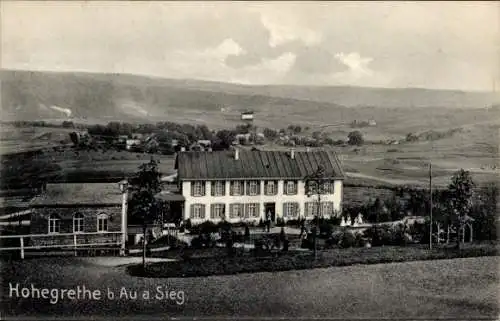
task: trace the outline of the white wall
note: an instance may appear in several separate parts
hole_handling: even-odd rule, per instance
[[[271,196],[264,195],[264,181],[261,181],[260,195],[252,196],[245,195],[239,196],[230,196],[230,181],[225,181],[225,196],[211,196],[211,186],[210,182],[206,182],[205,189],[205,196],[197,197],[191,195],[191,182],[187,181],[182,181],[182,193],[186,200],[184,207],[184,219],[190,218],[190,210],[192,204],[205,204],[205,219],[191,219],[191,222],[197,223],[202,221],[211,220],[215,222],[221,219],[210,219],[210,205],[216,203],[221,203],[226,204],[226,220],[230,222],[240,222],[241,218],[231,219],[229,217],[230,204],[235,203],[259,203],[260,217],[246,219],[246,221],[258,221],[265,218],[264,208],[264,204],[270,202],[276,203],[275,211],[277,217],[283,217],[283,203],[292,202],[299,202],[299,216],[303,219],[305,212],[305,202],[317,202],[317,194],[309,197],[305,194],[305,184],[302,180],[298,182],[298,191],[296,195],[284,195],[284,180],[278,181],[278,191],[277,195]],[[334,193],[321,195],[321,202],[333,202],[333,207],[335,211],[340,213],[343,193],[343,184],[341,180],[334,181]]]

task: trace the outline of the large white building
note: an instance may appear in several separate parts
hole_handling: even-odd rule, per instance
[[[266,218],[275,221],[279,218],[286,220],[303,218],[311,219],[318,214],[318,203],[322,218],[340,214],[342,200],[344,175],[339,160],[333,152],[323,151],[298,152],[293,150],[289,151],[262,151],[256,150],[248,151],[237,150],[218,152],[179,152],[176,162],[177,176],[181,201],[183,202],[183,219],[190,219],[193,224],[209,220],[217,222],[224,219],[230,222],[251,221],[257,222]],[[319,199],[317,194],[306,195],[305,178],[315,172],[319,167],[323,167],[325,179],[324,190]]]

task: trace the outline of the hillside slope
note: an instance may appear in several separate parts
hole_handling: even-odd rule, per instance
[[[478,110],[472,107],[480,108],[500,102],[497,96],[491,93],[475,93],[419,89],[384,89],[353,87],[262,86],[250,86],[193,80],[174,80],[122,74],[66,73],[1,70],[1,111],[3,120],[66,119],[70,118],[91,123],[108,122],[112,120],[131,121],[170,121],[204,123],[216,128],[239,122],[239,112],[249,109],[256,111],[256,123],[261,126],[280,126],[295,122],[308,123],[313,127],[320,124],[345,124],[357,119],[376,118],[379,123],[394,116],[394,112],[407,118],[414,113],[418,119],[425,115],[426,122],[430,120],[428,112],[439,113],[451,118],[456,112],[468,118]],[[447,107],[425,109],[415,107]],[[456,108],[452,114],[448,108]]]
[[[75,118],[95,118],[102,121],[117,119],[121,120],[150,121],[166,120],[191,113],[202,117],[201,112],[221,112],[221,107],[237,113],[250,108],[256,111],[279,108],[294,109],[309,111],[320,108],[329,110],[342,107],[332,103],[304,101],[293,99],[253,94],[241,94],[204,90],[197,88],[183,88],[182,83],[137,76],[76,73],[61,73],[14,71],[3,70],[1,74],[2,112],[2,119]]]

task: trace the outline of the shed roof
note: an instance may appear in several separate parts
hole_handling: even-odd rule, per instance
[[[211,152],[187,152],[179,153],[177,157],[176,166],[179,180],[216,179],[302,179],[306,176],[314,173],[320,165],[324,168],[325,176],[330,178],[343,179],[344,175],[341,165],[335,153],[330,151],[320,150],[305,152],[294,152],[294,158],[291,157],[290,152],[282,151],[262,151],[258,150],[246,151],[240,150],[238,161],[234,157],[234,152],[223,151]]]
[[[59,206],[57,205],[68,206],[97,205],[120,205],[122,202],[122,195],[118,183],[56,183],[52,184],[47,184],[45,192],[33,199],[31,203],[32,206]]]

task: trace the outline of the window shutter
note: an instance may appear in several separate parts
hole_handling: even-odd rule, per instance
[[[210,218],[214,219],[215,217],[215,204],[211,204],[210,207]]]
[[[256,211],[255,213],[256,217],[260,217],[260,205],[258,202],[256,205]]]
[[[223,204],[222,206],[222,210],[221,217],[219,218],[224,219],[226,218],[226,204]]]
[[[211,196],[215,196],[216,182],[211,182]]]
[[[283,217],[287,217],[288,215],[287,211],[286,213],[287,205],[289,203],[283,203],[283,208],[282,213]]]
[[[191,196],[194,196],[194,186],[195,182],[193,180],[190,185],[191,185]]]
[[[194,218],[194,211],[195,205],[193,204],[191,205],[190,206],[190,218]]]
[[[206,188],[206,183],[208,182],[203,182],[203,181],[201,182],[202,190],[201,196],[205,196]]]
[[[206,207],[203,203],[201,206],[201,213],[200,218],[204,219],[206,216],[205,217],[206,212],[205,214],[206,210]]]

